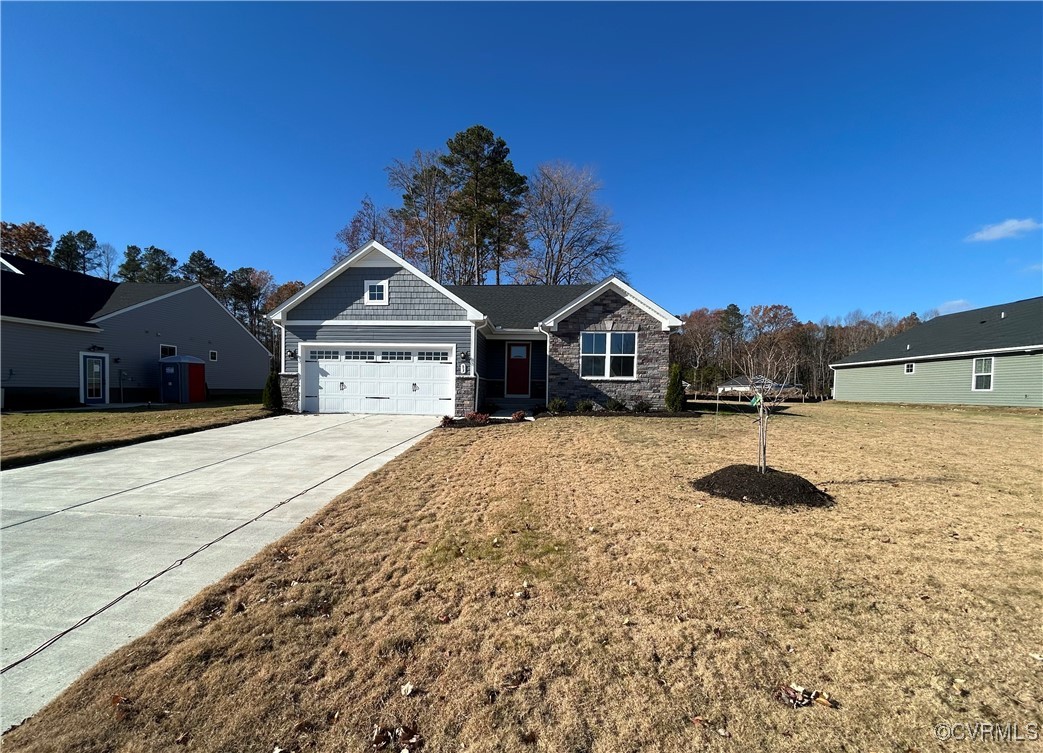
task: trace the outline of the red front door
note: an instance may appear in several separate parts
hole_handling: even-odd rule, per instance
[[[506,374],[505,397],[528,397],[530,393],[529,385],[530,375],[530,343],[523,342],[519,343],[510,342],[506,343]]]

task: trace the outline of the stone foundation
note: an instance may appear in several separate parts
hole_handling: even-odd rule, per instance
[[[284,409],[293,412],[299,412],[299,374],[280,374],[280,386]]]
[[[455,381],[455,417],[462,417],[475,410],[475,394],[476,378],[472,376],[456,376]]]
[[[631,409],[639,401],[646,401],[655,409],[665,409],[665,395],[669,372],[669,332],[664,332],[660,321],[610,290],[562,321],[551,335],[548,346],[549,370],[548,400],[564,398],[572,410],[580,400],[590,400],[603,408],[609,399],[621,400]],[[580,377],[580,334],[585,331],[622,332],[637,332],[636,378],[627,380],[585,379]]]

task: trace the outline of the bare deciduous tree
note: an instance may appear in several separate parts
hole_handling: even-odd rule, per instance
[[[449,175],[442,166],[440,153],[417,150],[410,161],[395,160],[386,170],[389,186],[402,192],[403,205],[401,209],[392,210],[392,214],[402,218],[407,233],[415,242],[411,260],[435,280],[444,281],[443,273],[453,252],[454,224],[455,215],[450,208],[452,185]]]
[[[377,206],[367,193],[363,198],[359,209],[346,226],[336,233],[336,239],[342,244],[333,251],[332,262],[337,263],[356,251],[368,242],[374,240],[381,243],[397,253],[401,253],[401,221],[395,219],[388,209]]]
[[[531,179],[525,202],[526,226],[531,252],[527,260],[520,266],[518,276],[521,282],[543,284],[569,284],[593,281],[617,272],[622,250],[620,226],[612,221],[610,209],[597,203],[596,194],[601,187],[590,168],[579,168],[566,162],[540,164]]]
[[[753,403],[757,409],[758,421],[758,468],[761,473],[767,472],[767,444],[768,422],[771,412],[781,403],[789,388],[796,370],[797,356],[791,332],[799,323],[790,307],[777,305],[765,306],[752,306],[746,316],[747,332],[741,346],[737,366],[748,381]]]
[[[102,243],[97,246],[98,262],[98,270],[105,279],[112,280],[116,272],[118,253],[115,247],[109,243]]]

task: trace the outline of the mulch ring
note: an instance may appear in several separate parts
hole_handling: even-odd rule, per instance
[[[769,468],[762,474],[755,465],[735,464],[718,470],[692,482],[693,488],[711,495],[748,503],[779,507],[797,506],[814,507],[831,507],[834,503],[833,497],[799,475],[784,472]]]

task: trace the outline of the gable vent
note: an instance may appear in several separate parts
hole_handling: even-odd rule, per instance
[[[1005,319],[1006,313],[1001,311],[1000,315],[1000,319]]]

